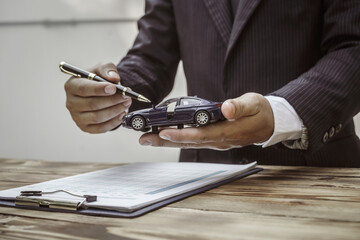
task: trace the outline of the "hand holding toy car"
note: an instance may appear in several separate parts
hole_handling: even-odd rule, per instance
[[[168,147],[191,148],[207,148],[223,150],[235,147],[243,146],[265,141],[272,135],[274,128],[274,122],[272,110],[270,104],[262,95],[255,93],[247,93],[237,98],[228,100],[223,103],[221,107],[221,111],[226,120],[207,125],[199,128],[167,129],[161,130],[160,133],[147,133],[140,137],[139,141],[141,145]],[[67,96],[66,106],[70,112],[73,119],[81,130],[91,133],[102,133],[110,130],[121,124],[122,120],[131,104],[131,98],[116,94],[116,88],[113,84],[90,81],[87,79],[71,77],[65,84],[65,89]],[[116,66],[110,63],[96,66],[89,71],[117,84],[120,80]]]
[[[274,128],[274,122],[272,110],[270,104],[262,95],[255,93],[247,93],[238,98],[227,100],[222,104],[221,109],[223,115],[228,121],[222,121],[202,127],[196,128],[172,129],[167,129],[161,130],[159,134],[149,133],[142,135],[139,140],[140,144],[150,146],[189,148],[206,148],[220,150],[226,150],[235,147],[239,147],[266,141],[272,135]]]

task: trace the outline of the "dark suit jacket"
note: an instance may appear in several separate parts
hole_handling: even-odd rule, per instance
[[[119,63],[118,68],[123,84],[145,95],[155,102],[160,101],[171,91],[179,60],[182,60],[187,81],[188,94],[212,100],[219,101],[237,97],[247,92],[252,92],[283,97],[294,107],[308,129],[309,147],[306,151],[289,149],[280,144],[266,148],[251,146],[224,151],[200,150],[181,150],[181,161],[240,163],[257,160],[260,164],[330,166],[360,166],[360,142],[354,131],[353,117],[360,109],[360,0],[241,0],[233,24],[227,0],[146,0],[146,14],[138,21],[139,33],[134,44],[124,59]],[[134,108],[146,107],[134,102]]]

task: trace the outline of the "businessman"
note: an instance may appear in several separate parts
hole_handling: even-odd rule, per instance
[[[189,94],[216,101],[224,101],[222,108],[226,121],[199,128],[165,129],[158,134],[144,134],[139,140],[141,145],[182,148],[180,161],[239,163],[257,161],[261,164],[324,166],[335,167],[360,167],[360,142],[354,131],[353,118],[360,110],[360,1],[353,0],[187,0],[147,0],[145,14],[138,22],[139,32],[133,46],[118,65],[108,64],[95,66],[91,70],[113,82],[119,82],[148,97],[155,103],[160,101],[171,91],[179,60],[183,61]],[[120,124],[122,118],[128,109],[132,110],[149,106],[135,102],[116,94],[113,85],[72,78],[65,85],[67,96],[67,107],[77,125],[85,132],[99,133],[111,130]]]

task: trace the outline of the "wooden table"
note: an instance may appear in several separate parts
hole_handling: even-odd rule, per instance
[[[123,239],[280,239],[360,239],[360,169],[340,169],[303,167],[263,166],[265,170],[255,175],[189,198],[134,219],[97,217],[74,214],[49,212],[0,207],[0,239]],[[97,163],[79,163],[51,162],[31,160],[0,159],[0,190],[6,189],[91,171],[115,166],[117,164]]]

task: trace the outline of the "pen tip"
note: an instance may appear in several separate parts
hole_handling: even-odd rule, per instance
[[[142,95],[139,95],[138,98],[138,100],[143,102],[150,103],[151,103],[151,101]]]

